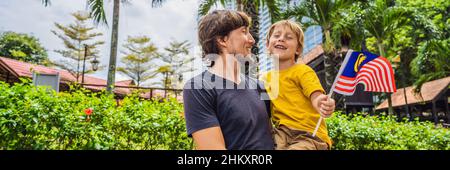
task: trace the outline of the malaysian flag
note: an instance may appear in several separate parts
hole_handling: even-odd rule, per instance
[[[367,52],[360,52],[349,50],[343,62],[338,74],[338,77],[336,78],[332,88],[334,92],[339,93],[343,95],[353,95],[356,88],[356,85],[360,83],[364,85],[365,91],[380,92],[396,92],[396,88],[393,70],[389,61],[385,58],[381,56]]]

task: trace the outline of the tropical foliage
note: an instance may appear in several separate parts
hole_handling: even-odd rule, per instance
[[[50,64],[48,58],[46,49],[42,46],[38,39],[34,36],[21,33],[11,32],[4,32],[0,34],[0,56],[14,59],[27,62],[46,65]]]
[[[318,25],[322,28],[323,36],[324,59],[326,87],[329,88],[333,81],[342,58],[342,53],[349,48],[356,50],[367,50],[387,58],[393,62],[397,87],[401,88],[414,84],[418,92],[422,84],[428,81],[450,76],[448,65],[449,55],[448,56],[449,25],[450,21],[449,16],[450,3],[443,0],[436,1],[418,0],[411,1],[403,0],[376,0],[372,1],[354,0],[331,1],[327,0],[307,0],[301,2],[298,6],[289,9],[283,13],[284,18],[293,17],[302,23],[306,28],[312,25]],[[380,99],[390,98],[388,94],[375,94]]]
[[[120,3],[131,3],[127,0],[114,0],[113,5],[112,29],[111,40],[110,56],[108,68],[107,87],[107,92],[112,92],[113,87],[115,80],[116,63],[117,55],[118,37],[119,27],[118,29],[119,23],[119,17]],[[91,17],[93,18],[95,23],[99,23],[108,24],[104,8],[104,0],[86,0],[90,13]],[[152,7],[156,7],[161,5],[166,0],[151,0]],[[42,0],[42,2],[45,6],[49,6],[52,2],[49,0]]]
[[[336,150],[450,150],[450,132],[448,129],[440,127],[435,127],[433,123],[429,122],[421,122],[417,120],[411,121],[405,120],[401,122],[397,122],[397,118],[393,116],[387,116],[383,115],[375,116],[366,116],[361,114],[351,115],[347,115],[340,113],[335,113],[333,117],[326,120],[329,132],[329,134],[333,141],[333,149]]]
[[[0,81],[0,150],[21,149],[84,150],[88,149],[137,150],[144,150],[161,149],[166,150],[183,149],[193,149],[192,140],[186,134],[185,124],[182,113],[183,109],[182,105],[175,100],[153,101],[142,100],[134,94],[118,102],[110,95],[103,93],[95,93],[79,88],[71,93],[49,91],[42,87],[36,88],[26,81],[21,84],[9,85]],[[430,122],[409,121],[397,122],[397,118],[393,116],[368,116],[360,114],[347,115],[338,112],[326,121],[329,133],[333,143],[332,149],[339,150],[450,150],[450,132],[447,128],[436,127]]]
[[[100,150],[106,149],[115,150],[159,150],[192,149],[192,141],[186,134],[184,121],[182,117],[182,105],[174,100],[156,101],[145,101],[134,95],[125,98],[118,103],[112,96],[104,93],[94,93],[81,89],[71,93],[48,91],[42,87],[36,88],[28,83],[11,86],[0,81],[0,150],[22,149],[47,150],[89,150],[93,149]]]

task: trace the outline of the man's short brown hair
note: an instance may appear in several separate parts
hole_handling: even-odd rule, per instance
[[[218,38],[222,38],[228,35],[230,32],[243,26],[249,27],[252,19],[242,12],[230,10],[216,10],[206,15],[201,19],[199,23],[198,30],[199,41],[201,45],[202,49],[202,58],[209,54],[218,54],[221,52],[217,41]]]

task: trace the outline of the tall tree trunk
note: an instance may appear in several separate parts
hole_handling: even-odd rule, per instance
[[[235,10],[239,11],[243,11],[242,6],[242,0],[236,0],[237,9]]]
[[[165,90],[164,94],[164,98],[168,97],[167,96],[167,92],[168,82],[168,72],[166,72],[165,75],[164,92]]]
[[[325,42],[323,46],[324,52],[324,60],[325,80],[326,86],[325,88],[326,92],[329,92],[334,81],[334,79],[336,75],[335,67],[336,65],[334,59],[336,58],[335,55],[333,48],[329,42],[331,37],[330,36],[330,30],[325,30],[324,32],[324,36]]]
[[[80,62],[81,58],[80,57],[82,56],[79,56],[77,63],[76,79],[77,84],[79,81],[80,71],[79,73]]]
[[[84,85],[85,70],[85,65],[86,59],[87,55],[86,57],[87,53],[87,47],[85,44],[84,48],[84,52],[83,63],[82,74],[81,72],[82,76],[82,82],[81,80],[82,87],[84,87],[83,83]]]
[[[251,52],[255,56],[256,64],[253,64],[253,67],[250,67],[249,74],[254,76],[258,79],[259,71],[259,49],[258,45],[259,41],[259,30],[260,26],[259,19],[259,10],[254,1],[247,0],[244,5],[243,7],[244,12],[250,16],[252,20],[251,22],[250,32],[255,41],[255,43],[252,47]]]
[[[140,80],[141,72],[140,63],[139,62],[141,61],[138,61],[137,65],[138,69],[136,70],[138,70],[136,76],[137,74],[137,87],[141,86],[140,85]]]
[[[401,77],[402,84],[404,89],[403,90],[404,99],[405,103],[405,109],[406,115],[409,115],[409,120],[412,121],[414,120],[414,115],[411,111],[410,113],[408,103],[406,92],[406,88],[408,85],[405,80],[406,80],[406,70],[405,61],[400,61],[398,68],[402,74]],[[398,54],[399,58],[400,56],[400,51]]]
[[[111,94],[114,87],[115,78],[116,64],[117,53],[118,35],[119,18],[120,0],[114,0],[113,15],[113,19],[112,32],[111,39],[110,58],[108,70],[107,87],[107,92]]]
[[[388,105],[388,113],[391,115],[393,115],[394,111],[393,113],[392,101],[391,97],[391,93],[387,93]],[[384,46],[381,39],[379,39],[378,38],[377,43],[379,50],[381,56],[386,57],[388,56],[385,55]]]
[[[333,83],[334,76],[333,65],[331,59],[332,61],[332,55],[334,54],[330,53],[324,52],[324,60],[325,78],[325,84],[326,82],[325,89],[327,93],[330,90]]]
[[[78,41],[78,48],[79,46],[78,51],[78,57],[77,64],[76,79],[77,84],[79,82],[80,70],[79,72],[81,57],[81,43],[82,42]]]

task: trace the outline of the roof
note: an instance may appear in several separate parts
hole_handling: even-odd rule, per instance
[[[324,53],[324,51],[322,47],[322,45],[316,45],[315,47],[306,54],[304,55],[302,59],[305,64],[308,64],[313,61],[317,58],[322,54]]]
[[[133,80],[124,80],[122,81],[116,81],[115,85],[116,83],[116,85],[125,86],[135,86],[135,84]]]
[[[168,90],[166,91],[158,89],[159,90],[152,90],[150,94],[150,90],[149,92],[147,92],[140,94],[140,97],[146,98],[150,98],[150,96],[155,97],[163,98],[165,95],[165,93],[167,93],[166,95],[171,95],[171,97],[175,97],[174,94],[169,94],[169,92],[172,92]],[[177,94],[176,99],[177,101],[182,102],[183,102],[183,100],[182,93],[178,93],[180,94]]]
[[[33,71],[43,74],[55,74],[59,73],[61,83],[65,83],[76,82],[76,77],[75,77],[67,71],[55,69],[43,66],[20,61],[4,57],[0,57],[0,65],[2,65],[9,71],[14,75],[18,77],[27,77],[32,78]],[[103,85],[107,86],[106,80],[86,75],[85,76],[84,84]],[[131,90],[124,88],[115,88],[113,93],[124,94],[128,94]],[[85,88],[93,90],[102,90],[106,87],[97,86],[84,86]],[[115,85],[127,86],[131,85],[126,83],[130,80],[117,82]],[[80,80],[81,82],[81,77]]]
[[[440,94],[449,88],[450,82],[450,76],[448,77],[424,83],[421,89],[421,93],[422,99],[419,94],[414,94],[413,90],[413,86],[405,87],[407,88],[397,89],[397,91],[391,95],[392,102],[392,106],[395,107],[401,106],[405,105],[404,90],[406,90],[406,97],[408,104],[412,104],[431,101],[436,99],[435,98]],[[389,108],[388,107],[388,102],[389,101],[385,100],[376,108],[376,110]]]

